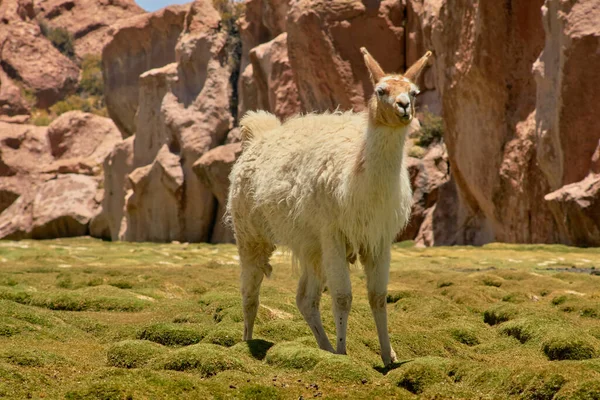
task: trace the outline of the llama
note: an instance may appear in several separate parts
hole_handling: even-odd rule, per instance
[[[383,363],[388,366],[397,360],[390,343],[387,322],[386,303],[391,247],[394,237],[406,224],[410,215],[412,196],[408,174],[404,161],[404,145],[409,125],[414,116],[415,97],[419,92],[416,83],[431,55],[429,51],[403,74],[386,74],[365,48],[360,48],[375,89],[366,112],[340,112],[295,116],[282,123],[273,115],[263,111],[247,113],[241,121],[243,152],[231,170],[227,214],[233,225],[241,263],[241,286],[244,320],[244,340],[251,340],[259,302],[259,291],[264,276],[270,276],[272,270],[269,259],[277,244],[289,246],[301,269],[296,299],[299,310],[310,327],[320,348],[337,354],[346,354],[346,332],[352,297],[348,263],[359,257],[367,278],[368,298],[377,329]],[[325,332],[320,315],[319,304],[325,283],[330,291],[337,335],[335,352]]]

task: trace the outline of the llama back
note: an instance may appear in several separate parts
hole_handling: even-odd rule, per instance
[[[265,239],[295,247],[293,241],[297,240],[293,233],[300,230],[309,236],[322,228],[322,221],[329,220],[336,212],[337,199],[342,195],[344,176],[348,174],[359,149],[356,143],[362,139],[366,125],[366,115],[354,113],[335,113],[331,114],[311,114],[291,118],[281,125],[264,132],[254,132],[256,123],[250,130],[244,151],[232,169],[229,207],[233,217],[235,230],[246,229],[236,224],[235,212],[239,213],[241,223],[248,224],[249,229],[255,229],[258,224],[264,231],[251,233],[264,235]]]

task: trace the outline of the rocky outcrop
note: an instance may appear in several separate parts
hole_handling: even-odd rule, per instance
[[[205,154],[194,164],[193,169],[200,180],[212,193],[217,200],[218,206],[213,230],[211,236],[211,243],[225,243],[234,241],[233,233],[228,225],[227,227],[223,220],[226,208],[229,184],[229,174],[234,163],[241,153],[241,142],[216,147]]]
[[[124,240],[137,241],[168,242],[181,239],[184,228],[183,213],[181,209],[183,192],[184,177],[178,157],[170,151],[165,144],[158,153],[152,164],[135,169],[129,176],[130,185],[133,189],[127,194],[126,207],[127,228]]]
[[[439,188],[449,180],[450,176],[448,156],[444,145],[438,143],[434,145],[426,151],[422,158],[408,157],[407,162],[407,166],[413,192],[413,203],[410,220],[404,231],[401,232],[397,238],[398,241],[407,240],[416,240],[417,244],[422,245],[428,244],[426,239],[418,235],[425,219],[437,202],[439,197]]]
[[[105,100],[109,114],[121,131],[124,137],[132,136],[136,131],[135,116],[138,108],[139,84],[139,78],[142,73],[151,69],[164,66],[175,61],[175,46],[183,28],[185,15],[189,7],[183,6],[171,6],[154,13],[144,14],[119,21],[110,27],[109,33],[111,37],[109,42],[103,49],[102,54]]]
[[[366,97],[372,94],[373,89],[359,49],[364,45],[387,72],[400,72],[405,69],[404,44],[404,16],[402,2],[391,0],[372,2],[338,0],[326,1],[317,1],[301,0],[291,4],[287,20],[287,31],[288,53],[303,111],[316,111],[333,110],[338,107],[343,110],[354,109],[358,111],[364,109]],[[366,34],[369,32],[377,32],[377,34]]]
[[[75,42],[75,51],[78,57],[82,57],[88,54],[101,54],[103,47],[110,39],[109,26],[121,20],[144,13],[144,10],[137,5],[134,0],[113,0],[109,1],[87,0],[40,0],[35,2],[35,12],[38,18],[42,19],[51,27],[64,29],[71,33]]]
[[[596,174],[591,174],[582,180],[575,183],[564,186],[560,189],[545,196],[545,199],[548,203],[558,225],[561,237],[561,242],[573,245],[586,246],[600,246],[600,175]]]
[[[11,117],[18,115],[25,115],[29,113],[30,107],[21,90],[9,77],[1,67],[0,70],[0,117],[6,116]]]
[[[194,162],[211,149],[223,143],[232,127],[230,79],[232,72],[228,57],[227,33],[222,26],[219,14],[210,2],[198,1],[190,6],[181,29],[182,33],[174,47],[176,62],[140,73],[138,88],[139,95],[133,122],[135,133],[132,140],[132,153],[125,151],[111,154],[106,163],[105,188],[115,188],[102,204],[109,217],[110,237],[134,241],[166,241],[175,240],[191,242],[210,241],[217,201],[209,188],[201,182],[193,171]],[[140,32],[129,29],[118,40],[124,43],[133,40]],[[110,70],[110,63],[104,75],[119,74]],[[127,180],[123,179],[125,170],[129,174]]]
[[[129,137],[115,145],[111,153],[106,158],[103,165],[104,175],[104,196],[102,202],[102,214],[101,218],[106,220],[107,226],[109,231],[107,235],[112,240],[124,240],[127,227],[125,216],[125,199],[128,192],[131,188],[130,182],[128,176],[133,170],[133,141],[134,137]]]
[[[252,76],[256,91],[255,109],[269,110],[282,119],[289,117],[300,112],[300,103],[298,95],[298,91],[288,57],[287,52],[287,33],[282,33],[274,39],[268,42],[255,47],[250,53],[250,57],[252,68]],[[251,99],[247,103],[251,104]]]
[[[582,90],[582,88],[600,88],[600,78],[596,72],[600,67],[600,55],[597,50],[600,45],[600,27],[597,22],[600,17],[600,9],[595,2],[579,2],[571,3],[554,0],[547,0],[542,9],[542,17],[546,39],[543,51],[534,65],[534,70],[537,84],[536,127],[539,140],[537,147],[537,160],[552,190],[582,180],[588,173],[591,167],[592,156],[600,138],[600,129],[592,128],[597,125],[596,117],[600,112],[600,106],[595,98],[595,90]]]
[[[75,90],[79,77],[79,69],[74,62],[59,52],[48,39],[43,36],[37,24],[19,20],[13,20],[4,25],[0,33],[0,65],[8,77],[20,83],[36,97],[36,106],[40,108],[46,108]]]
[[[28,125],[0,123],[0,239],[48,238],[89,234],[89,221],[98,213],[102,195],[99,184],[103,179],[100,166],[104,158],[121,139],[118,130],[110,119],[76,111],[64,114],[47,128]]]

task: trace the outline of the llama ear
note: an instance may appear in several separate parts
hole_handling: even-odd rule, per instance
[[[432,51],[427,51],[424,55],[409,68],[404,74],[404,76],[413,82],[417,82],[428,63],[428,61],[432,55]]]
[[[365,65],[369,71],[371,79],[374,85],[378,83],[380,79],[386,75],[383,70],[377,62],[368,52],[365,47],[361,47],[360,50],[364,56]]]

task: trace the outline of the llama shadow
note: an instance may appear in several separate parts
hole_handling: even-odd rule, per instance
[[[246,341],[248,348],[252,357],[258,360],[263,360],[265,357],[267,352],[275,343],[260,339],[254,339],[252,340]]]
[[[413,361],[413,359],[406,359],[408,360],[403,360],[396,362],[395,362],[390,365],[386,367],[382,366],[378,366],[374,367],[374,369],[383,375],[387,375],[387,373],[405,364]]]

